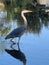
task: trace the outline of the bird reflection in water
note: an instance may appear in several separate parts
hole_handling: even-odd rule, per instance
[[[5,51],[13,57],[23,62],[23,65],[26,65],[26,57],[25,57],[24,53],[19,50],[13,49],[14,50],[5,49]]]

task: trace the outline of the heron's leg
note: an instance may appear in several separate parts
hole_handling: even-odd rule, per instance
[[[13,46],[13,45],[17,44],[13,41],[13,39],[10,40],[12,43],[10,47],[13,49],[14,49]]]
[[[20,38],[21,37],[19,37],[17,45],[18,45],[18,50],[20,50],[19,44]]]
[[[10,40],[12,42],[14,42],[12,37]]]
[[[12,43],[10,47],[13,49],[14,49],[13,46],[14,45],[17,43],[13,42],[13,45]]]

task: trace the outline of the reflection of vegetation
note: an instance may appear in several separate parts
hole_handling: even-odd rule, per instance
[[[34,13],[29,13],[29,14],[25,15],[28,21],[28,28],[27,31],[39,34],[41,32],[41,29],[43,27],[43,23],[45,27],[49,27],[49,19],[43,16],[43,17],[41,16],[39,17],[39,16],[37,16],[37,14],[34,14]],[[10,30],[10,27],[8,27],[4,29],[4,27],[3,26],[4,24],[3,25],[0,25],[0,32],[1,34],[7,34],[9,31]],[[17,15],[17,24],[19,26],[24,24],[21,16],[20,16],[20,14],[19,15]],[[8,22],[6,22],[8,24]],[[29,15],[30,14],[30,15]],[[9,22],[10,23],[10,22]]]
[[[9,24],[7,23],[9,22],[5,23],[3,19],[2,18],[3,22],[0,22],[0,34],[3,35],[7,34],[10,30],[10,25],[9,27],[7,26],[6,28],[6,24]]]
[[[35,16],[35,18],[33,17],[32,14],[30,15],[29,16],[27,15],[27,19],[28,19],[28,28],[27,31],[29,31],[29,32],[39,33],[41,29],[41,24],[39,20],[39,17],[37,17]],[[22,18],[21,19],[19,18],[19,22],[18,22],[18,25],[22,25],[23,24],[23,21]],[[31,16],[32,16],[32,17]],[[20,20],[21,20],[21,21]],[[21,21],[22,21],[22,22]]]
[[[44,17],[42,18],[41,19],[43,25],[44,23],[44,26],[48,28],[49,26],[49,18]]]
[[[26,17],[27,17],[27,20],[28,20],[28,28],[27,31],[39,34],[41,32],[41,29],[43,27],[43,24],[44,24],[44,26],[48,27],[49,26],[49,21],[48,20],[49,20],[49,18],[47,18],[47,16],[46,17],[42,15],[42,16],[39,16],[40,14],[37,13],[37,14],[36,13],[29,13],[29,14],[28,13]],[[18,19],[18,25],[22,25],[23,24],[23,20],[22,20],[21,16],[19,16],[17,18]],[[29,15],[30,14],[30,15]],[[43,17],[42,17],[43,16]]]
[[[11,18],[11,17],[14,18],[15,17],[15,15],[14,16],[15,12],[17,12],[20,13],[21,10],[26,9],[26,6],[28,3],[31,3],[34,2],[34,0],[4,0],[3,2],[4,2],[5,5],[5,8],[6,8],[8,15],[8,18]],[[35,1],[36,1],[36,0]]]
[[[36,17],[30,20],[32,21],[28,22],[28,27],[29,31],[35,33],[39,33],[41,29],[41,23],[39,17],[34,16]]]
[[[27,16],[28,24],[28,30],[27,31],[35,33],[38,33],[39,34],[43,25],[43,23],[45,27],[49,27],[49,18],[48,17],[49,15],[46,13],[45,13],[44,9],[42,12],[42,8],[46,7],[45,6],[41,6],[35,1],[37,0],[4,0],[4,3],[6,7],[7,13],[7,19],[17,19],[19,21],[17,22],[18,26],[23,24],[23,21],[20,14],[21,10],[26,9],[34,10],[32,11],[34,12],[26,15],[25,13],[26,18]],[[3,30],[2,29],[0,24],[0,27],[1,31],[0,31],[2,34],[6,34],[9,30],[11,28],[7,28]]]
[[[3,31],[1,28],[0,32],[3,36],[4,33],[4,35],[8,33],[10,29],[11,28],[5,28]]]

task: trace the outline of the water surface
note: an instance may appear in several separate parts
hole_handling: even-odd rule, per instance
[[[36,17],[36,19],[30,17],[28,20],[28,29],[27,30],[23,35],[20,40],[20,46],[19,44],[20,48],[20,51],[21,53],[17,52],[18,49],[17,44],[12,47],[14,47],[16,51],[14,52],[12,50],[13,54],[15,54],[16,57],[14,57],[11,55],[9,55],[11,54],[4,50],[6,49],[10,50],[9,49],[11,50],[10,46],[11,44],[10,40],[6,40],[4,39],[8,33],[12,31],[14,29],[23,24],[21,20],[15,19],[13,21],[12,17],[10,20],[5,19],[7,18],[3,18],[1,19],[0,17],[0,65],[49,65],[49,19],[47,22],[47,19],[41,18]],[[18,39],[19,38],[15,38],[14,40],[16,44],[18,40]],[[16,53],[16,52],[20,54],[18,55],[19,59],[17,59],[17,57],[15,53]],[[23,61],[20,60],[21,58],[22,60]],[[33,21],[30,21],[31,20]],[[22,57],[21,55],[22,54]]]

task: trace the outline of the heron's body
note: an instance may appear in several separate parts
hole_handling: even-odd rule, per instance
[[[14,37],[19,37],[25,32],[26,28],[26,26],[24,25],[21,26],[15,29],[6,36],[5,39],[16,38]]]

